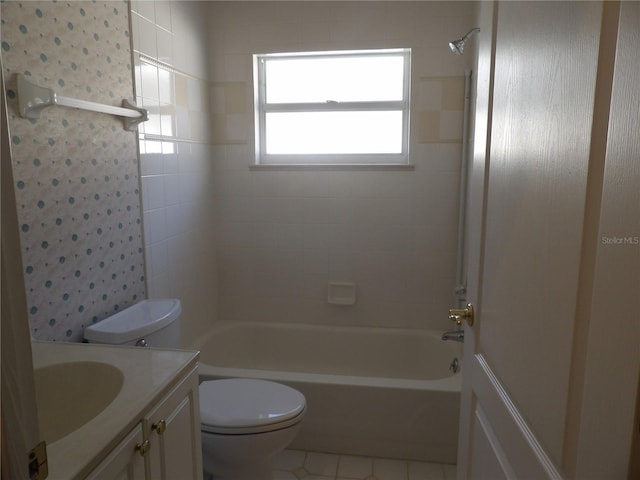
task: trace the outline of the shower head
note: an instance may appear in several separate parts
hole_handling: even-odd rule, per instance
[[[476,27],[471,30],[460,39],[449,42],[449,46],[452,52],[458,55],[462,55],[464,47],[466,40],[476,33],[480,32],[480,28]]]
[[[460,39],[449,42],[449,46],[452,52],[460,56],[463,52],[464,46],[464,41],[463,39]]]

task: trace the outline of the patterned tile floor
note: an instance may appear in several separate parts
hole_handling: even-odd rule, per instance
[[[275,480],[456,480],[456,466],[454,465],[358,456],[330,454],[295,450],[285,450],[275,458]]]

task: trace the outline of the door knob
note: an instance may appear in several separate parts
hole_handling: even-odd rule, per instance
[[[458,326],[462,325],[462,320],[465,319],[468,326],[472,326],[474,321],[474,312],[472,304],[467,304],[466,308],[462,309],[449,309],[449,319],[455,322]]]

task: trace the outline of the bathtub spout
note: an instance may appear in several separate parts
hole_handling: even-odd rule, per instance
[[[459,342],[464,342],[464,330],[455,330],[457,331],[452,331],[444,332],[442,335],[442,340],[444,341],[451,340]]]

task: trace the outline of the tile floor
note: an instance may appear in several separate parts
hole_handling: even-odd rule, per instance
[[[417,480],[456,480],[456,465],[398,460],[358,456],[330,454],[295,450],[285,450],[275,458],[275,480]]]

